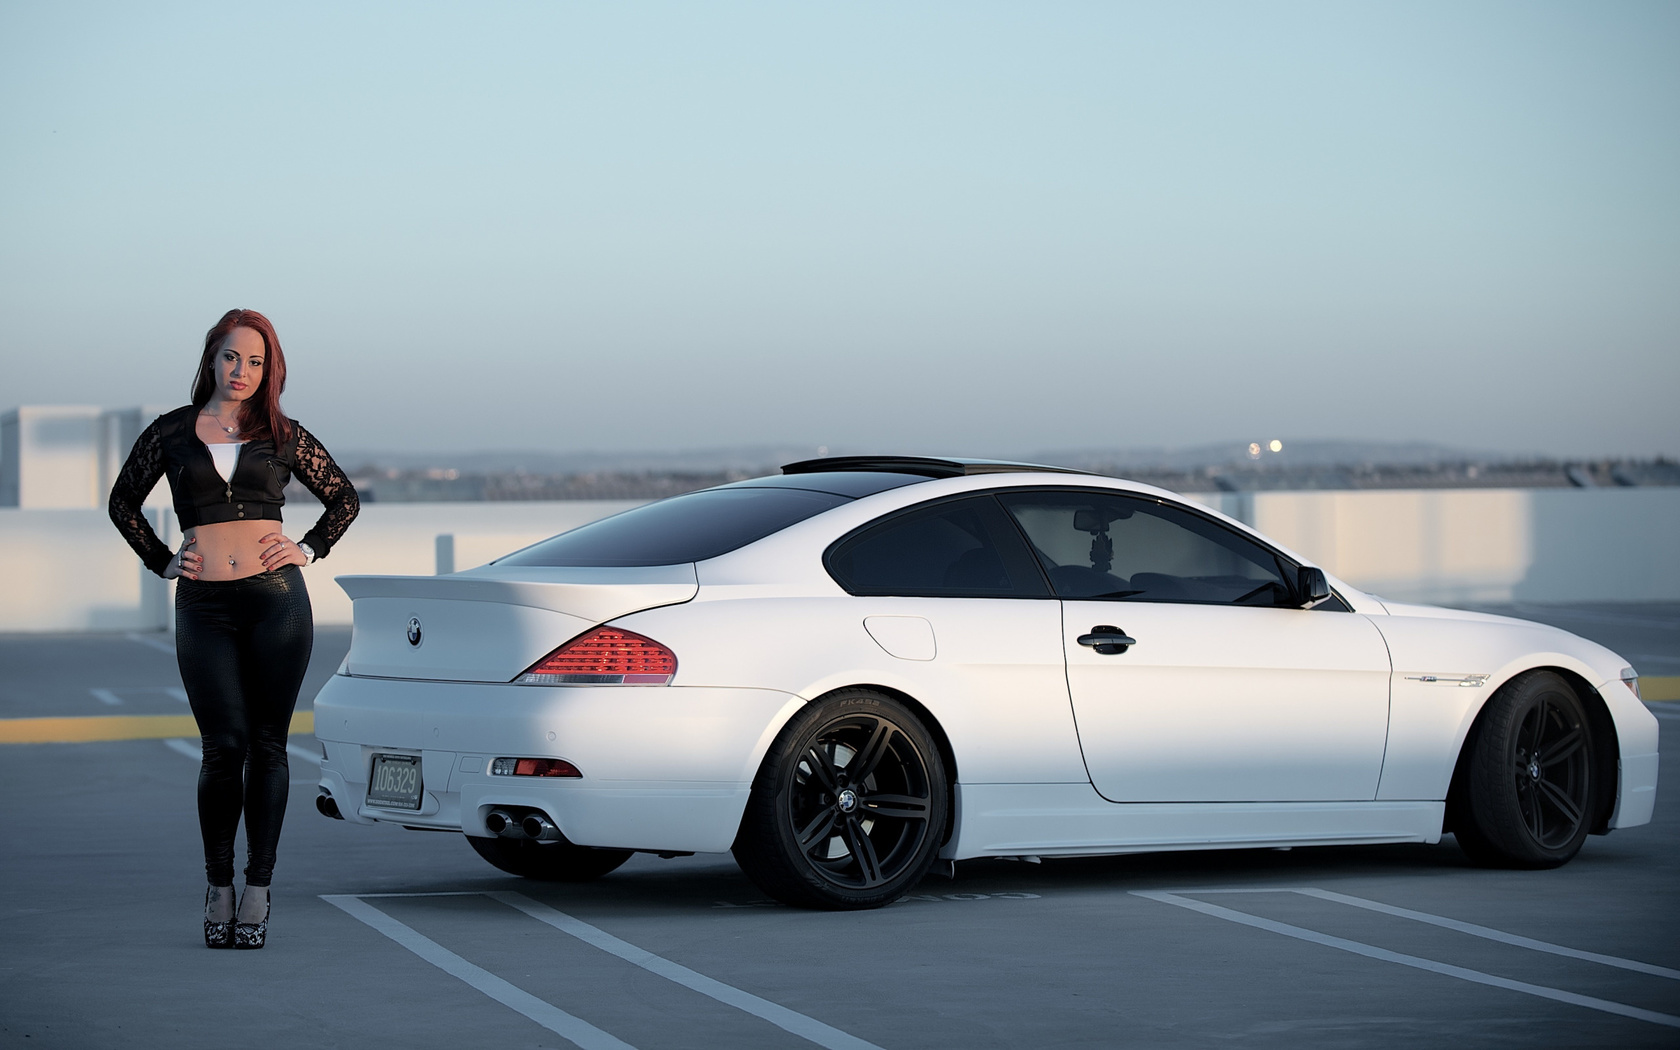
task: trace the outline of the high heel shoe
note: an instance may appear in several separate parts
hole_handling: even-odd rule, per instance
[[[265,911],[261,921],[254,923],[236,921],[233,928],[233,946],[237,949],[261,949],[265,946],[269,915],[272,904],[271,895],[265,902]],[[251,887],[247,886],[246,892],[250,893]]]
[[[213,894],[217,891],[218,887],[207,887],[205,907],[204,934],[206,948],[217,949],[231,948],[234,944],[234,923],[231,919],[227,921],[215,921],[210,918],[210,908]],[[231,894],[232,888],[227,886],[227,892]]]

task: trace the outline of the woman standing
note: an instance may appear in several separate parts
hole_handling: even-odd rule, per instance
[[[266,940],[270,883],[288,792],[287,734],[312,647],[313,628],[310,604],[299,567],[326,556],[360,510],[355,489],[316,438],[282,413],[279,402],[286,380],[285,359],[272,323],[255,311],[232,310],[207,333],[190,404],[159,417],[139,436],[113,488],[108,506],[112,520],[149,569],[166,579],[181,578],[176,591],[176,648],[181,675],[202,738],[203,758],[197,794],[208,881],[203,929],[207,947],[262,948]],[[298,542],[280,532],[283,490],[294,473],[324,505],[325,513]],[[141,504],[161,476],[167,476],[183,534],[183,545],[172,555],[142,515]],[[245,893],[235,908],[232,883],[235,835],[243,811],[248,847]]]

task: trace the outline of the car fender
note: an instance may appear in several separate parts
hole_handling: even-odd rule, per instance
[[[1539,668],[1553,668],[1571,673],[1587,683],[1608,707],[1621,755],[1644,749],[1647,737],[1653,754],[1656,720],[1628,693],[1626,704],[1604,685],[1621,690],[1619,671],[1626,661],[1610,650],[1556,628],[1509,618],[1389,603],[1390,614],[1370,616],[1389,646],[1393,664],[1390,697],[1389,737],[1378,793],[1378,800],[1445,800],[1458,759],[1476,717],[1500,688],[1522,673]]]

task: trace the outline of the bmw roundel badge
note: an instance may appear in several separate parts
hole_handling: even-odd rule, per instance
[[[407,638],[410,645],[414,647],[420,647],[423,638],[421,622],[418,617],[413,617],[408,621],[407,628]]]

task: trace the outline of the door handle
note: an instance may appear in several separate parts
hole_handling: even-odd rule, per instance
[[[1130,646],[1137,644],[1136,640],[1123,632],[1120,628],[1109,625],[1097,625],[1092,628],[1090,633],[1077,637],[1078,644],[1093,648],[1096,653],[1104,655],[1124,654]]]

